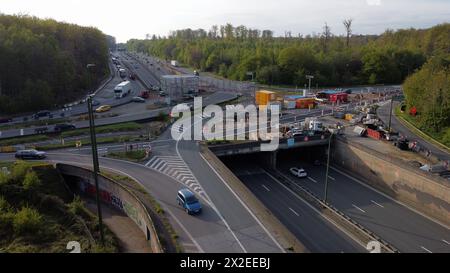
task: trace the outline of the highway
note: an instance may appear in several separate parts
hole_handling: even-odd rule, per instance
[[[322,214],[300,198],[294,193],[284,186],[262,168],[252,162],[256,162],[248,157],[234,157],[225,159],[224,162],[233,172],[264,204],[310,251],[315,253],[366,252],[365,248],[327,219]]]
[[[328,185],[328,202],[341,211],[388,242],[392,244],[402,252],[416,253],[419,252],[442,252],[446,253],[450,252],[450,230],[446,227],[439,224],[384,195],[368,186],[358,179],[347,174],[334,167],[330,169]],[[279,170],[284,173],[292,180],[306,188],[317,196],[322,197],[324,196],[326,166],[315,166],[299,160],[300,156],[296,159],[291,156],[285,158],[281,157],[278,162]],[[308,174],[308,178],[298,178],[290,175],[289,170],[292,167],[301,167],[305,169]]]
[[[428,150],[437,157],[443,160],[450,161],[450,153],[447,152],[424,139],[413,132],[408,128],[401,123],[397,118],[393,112],[391,121],[391,126],[393,130],[407,137],[411,141],[418,141],[419,145]],[[383,122],[386,126],[389,124],[390,108],[390,103],[386,103],[377,109],[377,115]],[[394,111],[395,107],[400,103],[394,101],[393,110]]]

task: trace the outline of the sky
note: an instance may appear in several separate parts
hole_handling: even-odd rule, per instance
[[[284,35],[285,31],[291,31],[293,35],[304,34],[320,33],[325,22],[330,26],[333,34],[339,35],[345,32],[342,21],[349,18],[353,18],[353,34],[379,34],[388,29],[411,28],[426,28],[441,23],[450,22],[450,0],[219,0],[91,0],[0,0],[0,13],[7,14],[25,14],[32,15],[42,18],[50,18],[60,21],[98,28],[105,33],[116,37],[118,42],[125,42],[131,38],[144,39],[147,34],[168,35],[171,30],[190,28],[194,29],[201,28],[208,30],[213,25],[222,25],[228,23],[235,25],[243,25],[253,28],[274,30],[276,36]]]

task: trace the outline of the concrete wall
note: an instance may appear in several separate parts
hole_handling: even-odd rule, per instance
[[[332,156],[333,163],[344,168],[349,171],[358,175],[363,178],[363,181],[392,197],[435,219],[447,225],[450,225],[450,185],[449,181],[437,176],[424,172],[401,161],[380,153],[357,143],[353,143],[343,138],[339,138],[334,141]]]
[[[153,253],[162,253],[163,251],[151,218],[147,210],[138,198],[129,190],[120,184],[106,177],[99,175],[98,177],[99,181],[100,197],[102,201],[122,211],[131,219],[132,219],[141,230],[146,238],[149,242],[152,249]],[[96,193],[93,173],[91,170],[80,167],[59,163],[55,166],[60,172],[63,175],[71,176],[79,178],[78,184],[77,186],[79,190],[94,197]]]

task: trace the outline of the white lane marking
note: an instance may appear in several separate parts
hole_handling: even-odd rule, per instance
[[[380,204],[372,200],[371,201],[372,203],[382,208],[383,208],[385,207]]]
[[[308,179],[313,182],[316,183],[318,183],[316,180],[308,176]]]
[[[353,207],[359,210],[364,213],[365,213],[365,211],[357,206],[353,204],[352,205]]]
[[[422,246],[421,247],[422,249],[429,253],[432,253],[432,251],[431,251],[426,248]]]
[[[262,183],[262,187],[268,191],[269,193],[270,191],[270,189],[263,184]]]
[[[289,207],[289,210],[295,214],[296,216],[300,216],[296,211]]]
[[[396,203],[401,206],[414,212],[441,226],[449,230],[449,226],[448,226],[437,220],[433,218],[432,218],[425,214],[413,208],[408,206],[405,204],[378,190],[368,185],[362,181],[356,178],[351,176],[344,172],[332,166],[330,166],[330,168],[339,173],[354,181],[364,187],[379,194],[388,199]]]
[[[335,181],[335,178],[331,176],[328,176],[329,178],[330,179],[334,181]]]
[[[366,249],[366,245],[367,244],[363,243],[352,234],[348,232],[348,231],[344,229],[333,220],[330,218],[324,215],[323,213],[313,206],[308,202],[303,199],[291,189],[284,185],[269,173],[267,171],[263,170],[262,171],[267,175],[272,178],[272,180],[279,184],[282,187],[289,192],[296,198],[314,211],[319,215],[332,224],[343,233],[360,245],[363,249]],[[292,179],[284,175],[283,174],[284,177],[293,183],[296,187],[300,188]]]
[[[225,181],[211,165],[201,153],[200,152],[200,157],[202,157],[202,158],[210,168],[219,178],[241,204],[247,210],[266,233],[273,241],[283,253],[287,252],[285,250],[267,229],[262,223],[250,209],[234,191]],[[210,199],[208,195],[208,199]],[[225,222],[224,218],[223,221]]]
[[[450,243],[444,239],[441,240],[448,245],[450,245]]]

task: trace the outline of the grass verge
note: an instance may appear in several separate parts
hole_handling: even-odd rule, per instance
[[[135,162],[140,162],[146,158],[146,152],[142,150],[138,150],[138,151],[116,152],[114,152],[108,153],[107,157],[109,157],[117,159],[121,159],[130,161]]]
[[[450,127],[441,129],[441,132],[437,133],[423,130],[416,125],[416,121],[413,117],[406,113],[401,111],[398,105],[394,110],[395,115],[403,125],[421,137],[429,142],[434,144],[447,152],[450,152]]]
[[[97,134],[108,133],[120,132],[137,131],[142,129],[143,127],[142,125],[134,122],[130,122],[126,123],[117,124],[101,126],[96,127],[96,132]],[[61,133],[61,137],[66,138],[66,137],[70,137],[84,135],[89,135],[90,132],[88,127],[84,129],[78,129]]]

